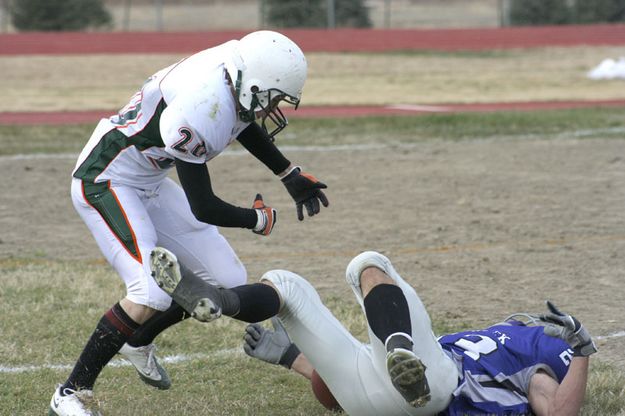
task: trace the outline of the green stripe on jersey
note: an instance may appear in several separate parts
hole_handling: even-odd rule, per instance
[[[117,129],[113,129],[105,134],[76,171],[74,177],[90,182],[94,182],[96,177],[100,175],[113,160],[118,156],[120,152],[129,147],[134,146],[140,151],[153,147],[164,147],[164,143],[161,136],[159,127],[160,117],[167,105],[162,99],[157,106],[154,114],[144,128],[139,132],[131,136],[126,136]]]

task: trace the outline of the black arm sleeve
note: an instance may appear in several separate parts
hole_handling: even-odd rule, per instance
[[[258,124],[253,122],[245,129],[240,133],[237,139],[243,146],[249,152],[264,164],[276,175],[282,172],[288,168],[291,162],[284,156],[271,140],[264,130]]]
[[[175,165],[179,179],[193,213],[199,221],[218,226],[247,228],[251,229],[257,224],[257,215],[255,209],[248,209],[234,206],[222,200],[213,193],[209,173],[206,164],[198,164],[185,162],[176,158]]]

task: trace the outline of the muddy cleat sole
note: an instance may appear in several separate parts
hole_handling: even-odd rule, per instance
[[[424,407],[430,400],[430,390],[425,373],[426,367],[416,355],[411,351],[404,349],[398,348],[391,351],[387,354],[387,369],[394,387],[412,407]]]
[[[172,253],[165,249],[158,247],[151,252],[150,266],[152,271],[151,274],[157,283],[159,287],[169,294],[171,296],[182,279],[182,277],[176,256]]]
[[[173,300],[177,303],[194,318],[203,322],[209,322],[218,318],[221,316],[221,308],[213,299],[218,299],[217,289],[189,272],[184,277],[176,256],[168,250],[157,246],[150,254],[150,260],[151,274],[158,286],[171,296]]]

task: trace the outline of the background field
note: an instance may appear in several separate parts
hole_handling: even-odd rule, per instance
[[[518,49],[472,52],[407,51],[400,53],[312,53],[307,55],[310,71],[303,98],[303,106],[346,105],[428,104],[596,99],[625,99],[623,80],[607,80],[599,82],[588,79],[585,74],[607,57],[617,58],[623,52],[621,47],[573,47],[559,48]],[[145,79],[158,69],[177,61],[184,55],[138,55],[132,62],[125,55],[0,56],[0,66],[3,76],[0,80],[0,111],[115,110],[123,106]],[[42,76],[40,68],[46,68],[46,76]]]
[[[462,114],[334,120],[294,120],[277,142],[286,155],[327,183],[331,206],[315,218],[298,223],[291,200],[273,176],[237,147],[209,163],[216,192],[226,200],[246,207],[258,191],[279,211],[280,221],[272,236],[264,239],[245,230],[222,230],[246,265],[252,281],[271,268],[285,268],[307,276],[340,319],[364,341],[364,320],[343,280],[344,269],[351,257],[368,248],[388,254],[402,275],[417,289],[435,321],[437,333],[485,325],[516,311],[541,311],[547,298],[579,317],[598,338],[600,350],[595,359],[585,415],[617,415],[625,408],[622,307],[625,263],[625,112],[623,108],[494,114]],[[0,126],[0,270],[0,414],[27,415],[44,414],[55,384],[64,380],[100,315],[124,293],[119,279],[105,263],[69,201],[69,178],[76,156],[94,125],[72,126]],[[552,48],[540,50],[496,51],[485,53],[312,54],[310,82],[306,86],[304,105],[344,103],[432,103],[623,97],[621,81],[589,82],[584,74],[601,59],[620,53],[615,48]],[[255,363],[239,351],[243,324],[224,319],[209,325],[188,321],[166,332],[156,341],[175,385],[169,392],[158,392],[142,385],[132,369],[118,362],[104,371],[95,389],[107,414],[326,415],[309,393],[307,383],[284,370]],[[70,57],[0,57],[3,79],[0,111],[120,107],[147,75],[178,56],[142,56],[136,61],[118,55]],[[46,68],[48,76],[39,76],[33,68]]]

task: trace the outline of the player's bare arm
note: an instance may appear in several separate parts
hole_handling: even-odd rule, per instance
[[[583,405],[588,375],[588,368],[589,356],[598,351],[589,333],[581,323],[576,318],[561,311],[552,303],[547,301],[549,313],[540,315],[539,319],[544,323],[544,334],[563,339],[572,347],[573,354],[568,371],[561,383],[559,384],[545,373],[540,372],[533,376],[530,382],[528,398],[531,406],[535,413],[539,415],[574,415],[579,413]]]
[[[539,371],[531,378],[528,397],[531,406],[535,414],[541,416],[578,415],[582,407],[584,399],[588,373],[588,363],[589,359],[586,357],[574,357],[571,362],[568,372],[561,384],[560,384],[545,372]]]

